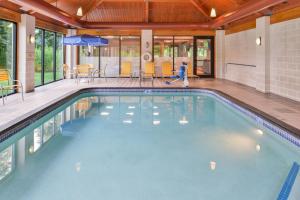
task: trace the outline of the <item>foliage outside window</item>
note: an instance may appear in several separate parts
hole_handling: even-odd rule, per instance
[[[64,36],[60,33],[57,33],[36,28],[35,33],[35,86],[37,86],[52,82],[56,80],[59,80],[63,78],[63,68],[62,66],[64,62],[64,50],[62,42]]]
[[[0,69],[4,70],[2,69],[8,70],[13,80],[15,77],[15,70],[16,66],[15,63],[16,59],[15,55],[16,43],[16,25],[15,23],[3,20],[0,20]],[[0,85],[8,85],[7,81],[0,81]],[[6,91],[9,93],[15,92],[13,91]]]

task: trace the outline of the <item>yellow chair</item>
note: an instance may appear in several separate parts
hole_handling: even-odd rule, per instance
[[[193,67],[192,63],[188,63],[188,77],[193,78],[199,78],[199,76],[195,75],[194,76]]]
[[[143,78],[154,78],[155,74],[155,66],[154,62],[148,62],[145,64],[145,68],[143,72],[142,71]]]
[[[24,101],[23,87],[22,83],[18,80],[13,80],[11,76],[9,71],[5,69],[0,69],[0,85],[1,95],[3,103],[4,106],[5,102],[4,98],[7,98],[7,94],[9,90],[21,89],[22,100]],[[6,91],[6,93],[3,92]]]
[[[172,76],[173,74],[173,70],[171,62],[167,61],[166,61],[162,63],[162,76],[163,78]]]
[[[132,78],[132,63],[130,62],[123,62],[121,65],[121,72],[119,76],[120,77],[128,77]]]
[[[142,80],[147,79],[145,78],[150,78],[152,82],[152,87],[153,85],[153,83],[155,75],[155,66],[154,62],[146,62],[145,64],[145,68],[141,75],[142,75]]]
[[[79,64],[81,65],[77,65],[75,72],[76,71],[75,75],[76,73],[76,77],[77,83],[78,83],[81,78],[87,78],[89,82],[92,75],[93,67],[91,64]]]

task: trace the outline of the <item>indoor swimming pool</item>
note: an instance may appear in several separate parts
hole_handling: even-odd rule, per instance
[[[276,199],[294,162],[300,162],[299,147],[264,127],[239,111],[209,93],[183,92],[150,92],[128,92],[84,93],[64,104],[7,139],[0,144],[0,199],[19,200],[32,200],[69,199],[76,200],[87,199],[124,200],[189,200],[202,199],[217,200],[221,199],[240,200],[272,200]]]

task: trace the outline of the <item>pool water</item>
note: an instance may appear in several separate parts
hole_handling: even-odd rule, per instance
[[[298,148],[273,133],[268,131],[214,97],[206,94],[194,93],[154,93],[150,94],[136,93],[92,93],[81,95],[67,104],[54,111],[0,144],[0,199],[15,200],[46,200],[50,199],[61,200],[71,199],[76,200],[96,199],[115,200],[189,200],[202,199],[217,200],[221,199],[240,200],[272,200],[277,198],[283,183],[294,161],[300,162]]]

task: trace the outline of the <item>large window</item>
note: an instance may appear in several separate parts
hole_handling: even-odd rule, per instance
[[[138,73],[140,69],[140,37],[128,36],[122,36],[121,39],[121,64],[124,62],[130,62],[132,65],[132,71],[134,75],[138,76]]]
[[[214,75],[214,54],[211,52],[214,52],[214,38],[212,37],[196,37],[195,44],[196,46],[195,51],[195,55],[194,59],[195,59],[196,70],[195,70],[197,75],[199,75],[209,77],[213,77]]]
[[[154,42],[154,60],[156,68],[156,72],[160,72],[161,71],[161,67],[163,62],[170,62],[173,66],[173,37],[171,36],[155,36],[154,39],[153,44]]]
[[[179,36],[175,36],[174,39],[174,62],[175,70],[179,70],[180,65],[181,67],[182,62],[186,62],[191,64],[192,67],[193,65],[193,37],[187,37]]]
[[[12,79],[15,79],[16,59],[16,25],[15,23],[3,20],[0,20],[0,70],[8,70],[10,74]],[[8,83],[5,81],[0,81],[0,85],[4,85]],[[8,91],[9,93],[14,92],[12,91]]]
[[[104,69],[106,66],[106,75],[110,77],[115,77],[119,76],[119,64],[120,58],[119,60],[120,42],[120,38],[117,36],[111,36],[107,37],[103,37],[109,41],[108,46],[106,46],[100,47],[100,68],[102,68],[101,72],[104,73]],[[103,74],[100,75],[103,76]]]
[[[153,40],[154,60],[156,68],[156,72],[160,73],[161,69],[162,63],[166,62],[170,62],[172,65],[174,70],[178,71],[183,62],[187,62],[192,69],[193,74],[198,75],[202,77],[214,77],[214,54],[210,52],[214,52],[214,38],[209,36],[154,36]]]
[[[62,33],[57,33],[40,29],[36,29],[35,32],[35,86],[38,86],[53,82],[54,81],[59,80],[63,78],[63,68],[62,66],[64,62],[64,54],[62,41],[63,37]]]
[[[138,75],[140,69],[141,61],[141,42],[139,36],[106,36],[102,37],[109,41],[107,46],[103,46],[99,48],[97,46],[96,48],[84,46],[85,47],[80,47],[80,51],[79,64],[93,64],[95,68],[100,68],[101,76],[103,76],[104,68],[107,77],[118,77],[119,75],[122,63],[126,62],[130,62],[132,65],[132,69],[133,75]]]
[[[98,68],[99,66],[99,47],[91,46],[80,46],[80,64],[91,64],[94,66],[92,67]]]

